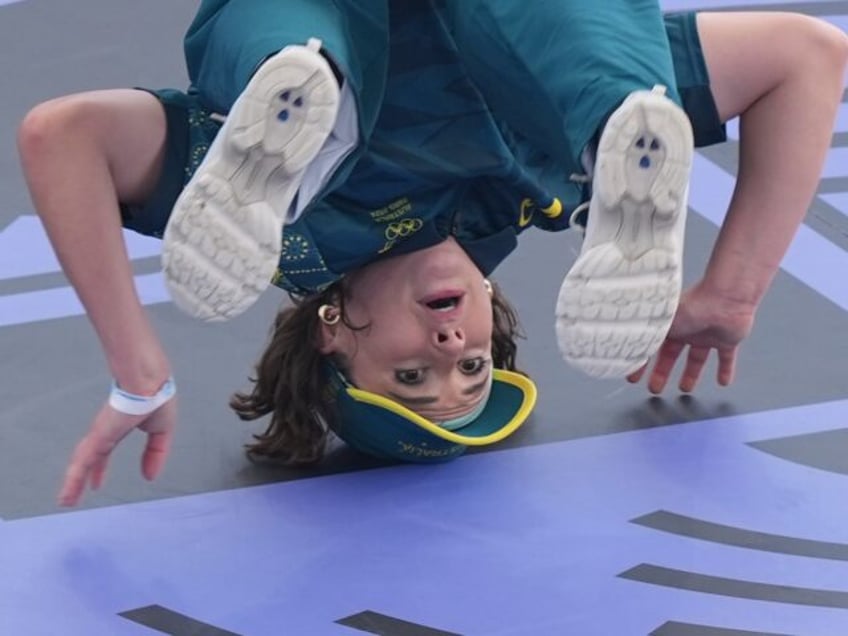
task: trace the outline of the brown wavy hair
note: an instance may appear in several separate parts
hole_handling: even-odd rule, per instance
[[[269,342],[255,367],[251,390],[235,393],[230,400],[230,406],[242,420],[251,421],[271,413],[271,420],[263,433],[254,435],[255,441],[247,446],[247,453],[254,459],[268,459],[290,465],[305,465],[319,461],[323,456],[329,433],[328,423],[335,415],[324,394],[326,383],[323,376],[323,362],[326,356],[317,350],[321,330],[318,309],[322,304],[333,304],[339,307],[344,325],[356,331],[365,327],[349,324],[344,312],[345,289],[342,281],[317,294],[292,298],[293,304],[278,313],[272,327]],[[516,312],[497,285],[493,283],[492,307],[493,311],[492,359],[495,368],[516,370],[517,340],[523,337]],[[344,360],[336,360],[337,364],[343,368]]]

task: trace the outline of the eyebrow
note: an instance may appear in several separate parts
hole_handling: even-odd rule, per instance
[[[421,406],[431,404],[438,401],[438,396],[406,396],[389,391],[388,396],[397,401],[410,406]],[[463,390],[463,395],[473,395],[482,391],[488,383],[488,378]]]

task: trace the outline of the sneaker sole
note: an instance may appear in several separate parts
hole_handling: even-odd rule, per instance
[[[683,111],[664,96],[663,88],[633,94],[613,113],[600,139],[585,240],[580,254],[561,285],[556,310],[556,332],[561,353],[568,362],[590,376],[601,378],[622,377],[642,367],[663,343],[673,319],[681,293],[683,240],[693,148],[691,124]]]
[[[300,185],[305,168],[313,160],[334,127],[339,101],[339,86],[328,64],[318,53],[320,42],[311,41],[309,47],[290,46],[262,64],[234,105],[198,169],[177,200],[163,236],[162,264],[166,283],[175,305],[192,316],[209,321],[223,321],[237,316],[251,306],[270,285],[279,264],[284,220]]]

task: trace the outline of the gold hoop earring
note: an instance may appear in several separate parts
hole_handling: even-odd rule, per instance
[[[322,322],[328,325],[335,325],[341,320],[341,314],[336,306],[325,304],[320,306],[317,313]]]
[[[492,284],[488,279],[484,279],[483,283],[486,290],[489,296],[492,297],[494,293],[494,289]]]

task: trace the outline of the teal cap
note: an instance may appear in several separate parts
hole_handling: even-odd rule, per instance
[[[528,418],[536,402],[537,391],[533,382],[525,376],[515,372],[498,369],[492,371],[491,386],[483,403],[470,416],[451,423],[434,423],[399,403],[384,396],[362,390],[352,386],[335,366],[328,364],[326,374],[330,397],[335,403],[336,415],[331,419],[330,426],[334,433],[352,447],[364,453],[378,457],[418,463],[432,463],[448,461],[464,453],[468,446],[485,446],[501,441],[517,430]]]

